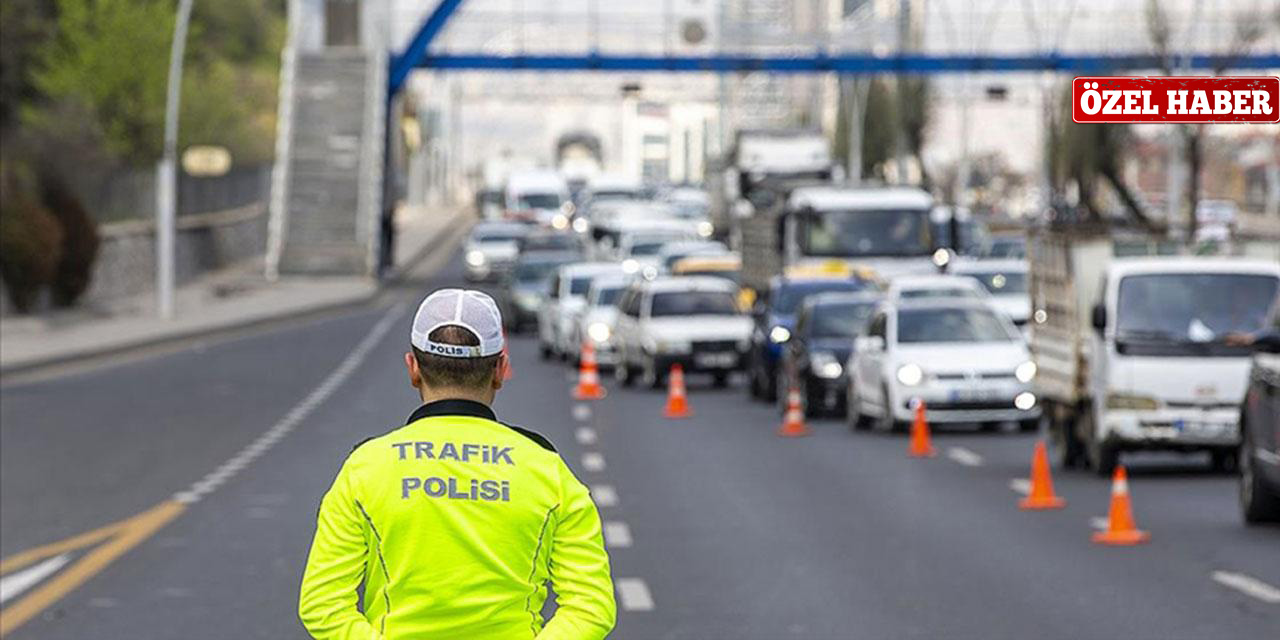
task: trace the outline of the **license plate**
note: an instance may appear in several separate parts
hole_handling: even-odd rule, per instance
[[[710,353],[706,354],[697,354],[694,359],[696,365],[700,367],[713,368],[724,368],[731,367],[734,363],[736,359],[736,354],[732,353]]]
[[[951,402],[978,401],[987,401],[996,399],[998,396],[998,392],[994,390],[982,389],[954,389],[949,392],[948,397]]]

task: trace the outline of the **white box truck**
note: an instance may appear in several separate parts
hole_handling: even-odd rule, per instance
[[[1063,467],[1088,466],[1103,475],[1111,473],[1123,452],[1142,450],[1208,451],[1216,468],[1230,467],[1239,448],[1239,407],[1246,389],[1250,350],[1227,343],[1226,335],[1259,329],[1280,288],[1280,265],[1277,261],[1176,255],[1119,257],[1150,250],[1160,243],[1115,241],[1104,228],[1036,231],[1029,248],[1032,312],[1031,349],[1037,370],[1034,386],[1057,462]]]

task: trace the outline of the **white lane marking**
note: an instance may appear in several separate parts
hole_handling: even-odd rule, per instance
[[[405,308],[405,304],[401,303],[390,308],[356,346],[327,377],[282,418],[234,456],[183,491],[174,494],[173,499],[183,504],[192,504],[209,494],[269,449],[296,427],[339,388],[363,362],[400,316]]]
[[[591,452],[583,455],[582,460],[582,465],[587,471],[596,472],[602,471],[605,467],[605,460],[602,454]]]
[[[1210,575],[1214,581],[1226,587],[1234,589],[1252,597],[1273,604],[1280,604],[1280,589],[1245,574],[1223,571],[1215,571]]]
[[[647,585],[642,578],[621,578],[616,580],[616,587],[622,608],[627,611],[650,611],[654,609],[654,603]]]
[[[25,591],[56,572],[70,560],[70,554],[65,553],[48,559],[35,565],[0,578],[0,603],[3,603]]]
[[[592,416],[592,410],[590,405],[583,403],[579,403],[574,406],[572,412],[574,419],[584,422],[590,420]]]
[[[579,427],[575,432],[575,436],[578,442],[585,445],[589,445],[595,443],[597,440],[597,434],[593,429],[586,427]]]
[[[618,497],[616,491],[612,485],[595,485],[590,488],[590,494],[598,507],[612,507],[618,505]]]
[[[629,527],[625,522],[615,521],[605,521],[603,524],[603,534],[606,546],[614,548],[626,548],[632,546],[633,540]]]
[[[1009,488],[1022,495],[1030,495],[1030,480],[1023,478],[1016,478],[1009,481]]]
[[[966,448],[960,447],[950,447],[946,454],[948,458],[962,465],[972,467],[982,466],[984,460],[982,456]]]
[[[1092,528],[1098,530],[1107,530],[1110,526],[1109,518],[1100,516],[1090,518],[1089,523]]]

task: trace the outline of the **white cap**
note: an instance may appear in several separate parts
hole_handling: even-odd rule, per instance
[[[457,358],[482,358],[502,353],[505,345],[501,315],[495,302],[490,296],[479,291],[451,288],[436,291],[424,299],[416,312],[411,333],[411,342],[414,347],[429,354]],[[479,342],[478,346],[448,344],[429,340],[428,336],[438,328],[453,325],[471,332]]]

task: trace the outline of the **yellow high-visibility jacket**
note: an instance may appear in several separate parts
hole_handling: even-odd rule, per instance
[[[534,433],[499,423],[487,405],[463,400],[445,400],[420,406],[404,427],[360,444],[347,459],[321,503],[315,535],[300,588],[299,615],[313,637],[367,640],[371,638],[486,638],[588,639],[605,637],[615,624],[616,610],[608,559],[603,544],[599,515],[586,489],[545,439]],[[540,612],[546,598],[549,579],[557,595],[557,610],[545,624]],[[358,586],[364,581],[363,606],[358,608]]]

